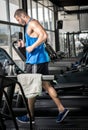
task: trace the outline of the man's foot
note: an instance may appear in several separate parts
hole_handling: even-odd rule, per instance
[[[56,121],[58,123],[62,122],[67,115],[69,111],[68,109],[64,109],[64,111],[59,113],[57,118]]]
[[[21,123],[30,123],[30,118],[26,116],[28,115],[23,115],[25,116],[16,117],[17,121]],[[33,118],[32,120],[32,124],[36,123],[35,122]]]

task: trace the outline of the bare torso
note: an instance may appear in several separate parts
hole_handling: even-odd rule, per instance
[[[38,21],[33,19],[29,24],[28,28],[27,29],[27,34],[31,37],[38,37],[38,33],[36,33],[33,27],[33,24],[35,24],[35,26],[40,23],[36,22]]]

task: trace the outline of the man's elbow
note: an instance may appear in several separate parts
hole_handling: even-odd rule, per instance
[[[44,35],[44,41],[46,41],[48,37],[48,34],[46,32]]]

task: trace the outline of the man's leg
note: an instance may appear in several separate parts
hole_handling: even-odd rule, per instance
[[[30,98],[32,99],[28,99],[28,105],[32,119],[32,123],[35,123],[34,116],[34,110],[35,102],[36,98]],[[18,122],[23,123],[29,123],[30,122],[30,118],[28,114],[26,115],[17,117],[16,120],[17,118]]]
[[[45,81],[43,81],[43,88],[48,92],[50,96],[53,100],[57,106],[57,107],[59,111],[59,113],[57,117],[56,122],[59,123],[63,121],[67,114],[68,114],[69,110],[65,108],[64,107],[59,99],[57,94],[55,90],[51,85],[49,82]]]
[[[43,87],[48,93],[53,100],[57,106],[58,109],[61,113],[64,109],[64,107],[59,99],[57,94],[55,90],[51,85],[49,82],[45,81],[43,81]]]
[[[28,99],[28,104],[31,115],[32,118],[34,118],[34,110],[36,98],[34,97],[35,98]]]

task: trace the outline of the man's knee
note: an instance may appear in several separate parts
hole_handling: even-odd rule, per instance
[[[52,96],[56,98],[58,97],[58,96],[55,89],[54,89],[50,83],[51,82],[48,82],[44,81],[43,84],[43,88]]]
[[[50,82],[46,81],[44,81],[43,80],[42,85],[44,89],[48,89],[50,86],[51,88],[51,86]]]

